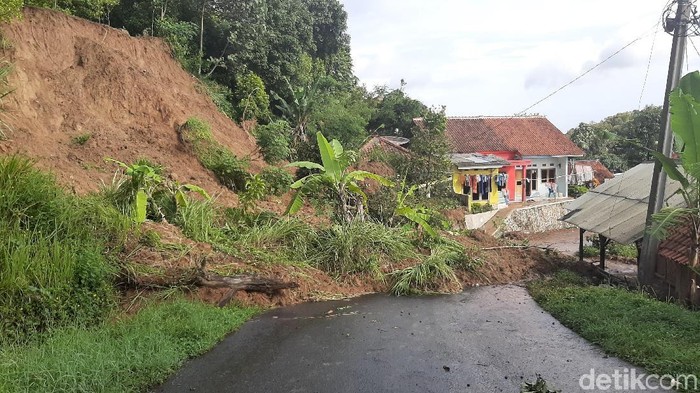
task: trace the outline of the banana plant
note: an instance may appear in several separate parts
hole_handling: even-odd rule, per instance
[[[406,190],[406,185],[404,180],[401,188],[397,193],[397,205],[394,211],[394,216],[402,216],[425,230],[430,236],[435,237],[439,236],[435,230],[428,222],[437,212],[422,206],[412,207],[406,203],[406,199],[411,197],[418,188],[415,184]]]
[[[293,214],[299,211],[303,205],[304,198],[309,195],[324,190],[330,191],[334,198],[335,217],[346,224],[356,218],[364,220],[364,207],[367,202],[367,196],[358,182],[371,179],[385,186],[393,186],[393,182],[377,174],[361,170],[349,170],[356,154],[351,151],[346,151],[337,140],[328,141],[319,131],[316,135],[318,147],[321,154],[322,163],[303,161],[292,162],[286,166],[304,168],[318,171],[298,180],[290,186],[295,192],[287,209],[287,214]]]
[[[688,226],[691,243],[689,263],[688,267],[691,272],[690,287],[685,289],[692,301],[697,299],[697,293],[698,274],[700,274],[699,261],[700,231],[700,72],[696,71],[684,76],[681,80],[677,88],[673,90],[670,96],[671,127],[676,137],[683,146],[680,156],[680,163],[657,152],[653,154],[661,163],[669,178],[682,184],[677,193],[683,197],[685,204],[680,207],[666,207],[654,215],[651,231],[651,235],[661,239],[668,237],[670,229],[682,226]]]

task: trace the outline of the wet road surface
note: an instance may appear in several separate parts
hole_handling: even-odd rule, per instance
[[[252,320],[208,353],[187,363],[180,372],[155,391],[162,392],[518,392],[523,381],[533,382],[539,373],[555,388],[567,392],[583,391],[579,386],[579,377],[591,371],[610,373],[632,367],[618,359],[605,356],[601,351],[561,325],[553,317],[541,310],[521,286],[500,286],[475,288],[456,295],[412,298],[372,295],[348,300],[305,304],[270,311]]]

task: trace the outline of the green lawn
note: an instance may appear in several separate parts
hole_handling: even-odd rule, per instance
[[[181,366],[185,360],[208,350],[228,333],[235,329],[259,311],[252,308],[218,308],[201,303],[178,300],[170,303],[149,306],[133,317],[105,324],[89,330],[70,328],[57,331],[44,341],[26,346],[0,348],[0,392],[140,392],[164,380]]]
[[[693,374],[700,377],[700,313],[691,311],[677,305],[655,300],[640,292],[636,292],[610,286],[597,286],[589,285],[580,277],[570,272],[560,272],[552,279],[536,281],[529,285],[529,291],[538,303],[566,326],[570,328],[591,342],[600,345],[607,353],[621,358],[646,369],[648,373],[663,375]]]

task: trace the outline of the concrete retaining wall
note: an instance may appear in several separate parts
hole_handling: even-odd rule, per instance
[[[562,206],[571,200],[562,201],[550,203],[529,207],[520,208],[512,211],[505,219],[501,225],[498,225],[500,234],[508,232],[519,231],[527,233],[534,233],[567,228],[571,228],[574,226],[559,220],[568,211]]]
[[[493,217],[497,214],[497,210],[496,210],[475,214],[465,214],[465,229],[476,229],[480,228]]]

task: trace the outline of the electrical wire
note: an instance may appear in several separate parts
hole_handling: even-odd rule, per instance
[[[529,110],[550,98],[574,83],[599,67],[614,57],[646,36],[650,32],[648,31],[639,36],[628,43],[604,59],[588,69],[573,79],[562,86],[555,90],[518,113],[517,112],[515,116],[523,115]],[[655,24],[652,28],[656,27],[656,22]]]
[[[660,27],[662,23],[660,21],[657,23],[653,38],[650,52],[645,73],[644,79],[641,90],[638,103],[638,109],[641,109],[641,106],[643,97],[647,83],[650,69],[653,55],[657,36]]]

